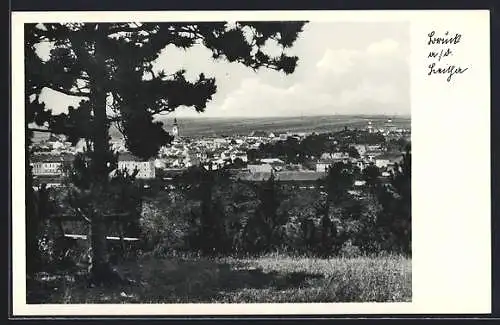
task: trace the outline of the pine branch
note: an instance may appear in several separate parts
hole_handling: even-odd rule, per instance
[[[111,35],[119,33],[135,33],[133,32],[141,31],[141,28],[139,27],[134,27],[128,26],[130,27],[118,26],[114,27],[116,28],[109,28],[107,32],[107,35]]]
[[[46,84],[44,86],[53,90],[70,96],[81,97],[89,97],[90,93],[89,92],[75,91],[68,90],[61,87],[59,87],[52,85]]]
[[[88,217],[87,218],[84,214],[81,210],[81,209],[77,207],[78,208],[74,208],[78,215],[88,223],[89,223],[90,225],[91,221]]]

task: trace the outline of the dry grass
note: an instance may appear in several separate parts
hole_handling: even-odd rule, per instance
[[[28,286],[29,294],[28,303],[211,303],[222,303],[335,302],[411,302],[411,260],[400,256],[319,259],[315,258],[295,258],[279,256],[263,256],[265,257],[243,259],[231,258],[213,259],[171,259],[143,258],[137,263],[124,264],[120,269],[126,275],[136,281],[135,285],[111,288],[89,288],[83,278],[67,277],[59,277],[31,282]]]

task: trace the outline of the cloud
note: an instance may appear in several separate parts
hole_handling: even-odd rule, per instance
[[[202,46],[195,46],[186,51],[170,46],[166,47],[154,64],[156,71],[161,69],[170,74],[185,67],[187,79],[195,79],[202,72],[208,77],[216,77],[217,92],[207,106],[206,112],[202,114],[196,113],[193,108],[181,108],[172,114],[178,117],[188,116],[211,117],[238,116],[272,116],[344,114],[410,113],[409,81],[410,77],[408,33],[408,23],[325,23],[308,23],[290,53],[299,57],[299,64],[294,73],[290,75],[264,68],[255,71],[239,63],[231,63],[213,60],[210,51]],[[64,111],[67,106],[76,104],[76,99],[45,90],[41,98],[56,111]],[[41,56],[47,56],[51,47],[45,44],[37,50]]]
[[[338,50],[327,49],[322,57],[315,66],[319,69],[324,69],[335,74],[344,74],[360,67],[381,70],[387,68],[388,65],[392,65],[396,61],[405,61],[405,53],[399,48],[399,43],[392,39],[383,39],[383,40],[371,43],[363,50],[337,49]]]
[[[360,54],[358,51],[342,49],[336,50],[327,49],[323,56],[316,65],[316,68],[321,69],[325,69],[335,74],[339,74],[340,75],[348,72],[355,66],[355,61],[359,58]]]
[[[209,104],[206,115],[239,116],[275,116],[313,114],[319,115],[328,114],[346,114],[409,113],[409,68],[406,58],[406,53],[395,40],[387,38],[369,44],[363,49],[352,49],[346,48],[336,49],[326,48],[316,63],[306,65],[307,69],[302,78],[287,86],[266,82],[259,78],[251,78],[243,79],[238,88],[228,93],[222,102]]]
[[[367,51],[368,54],[377,55],[393,55],[398,52],[399,48],[399,43],[392,39],[385,39],[381,41],[373,43],[368,46]]]

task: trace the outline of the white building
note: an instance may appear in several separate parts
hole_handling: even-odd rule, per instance
[[[236,152],[232,153],[230,158],[234,163],[234,160],[239,159],[240,159],[244,162],[248,162],[248,158],[246,153],[242,152]]]
[[[52,155],[48,155],[46,156],[34,156],[31,164],[32,168],[32,172],[34,176],[59,176],[63,174],[64,170],[63,166],[71,164],[71,163],[75,156],[69,155],[60,155],[56,156]]]
[[[365,145],[357,144],[355,145],[354,146],[354,147],[358,152],[360,156],[362,156],[366,153],[367,149]]]
[[[355,180],[354,182],[354,186],[362,186],[366,185],[366,181],[362,180]]]
[[[394,154],[386,154],[379,156],[375,158],[375,165],[379,168],[384,168],[384,169],[392,166],[396,163],[400,163],[402,159],[403,158],[401,154],[397,154],[393,153]]]
[[[380,159],[375,159],[375,166],[379,168],[386,168],[390,163],[389,159],[385,159],[384,158]]]
[[[260,162],[267,164],[285,164],[284,161],[278,158],[263,158],[259,160],[262,161]]]
[[[155,162],[153,159],[149,160],[143,160],[137,157],[136,157],[129,153],[121,153],[118,158],[118,169],[124,171],[122,170],[126,170],[131,174],[136,168],[138,171],[138,175],[137,173],[136,178],[143,179],[150,179],[155,178]]]
[[[174,118],[174,123],[172,129],[172,135],[176,138],[180,137],[179,136],[179,128],[176,118]]]
[[[366,147],[366,151],[382,151],[382,149],[381,145],[377,144],[375,145],[367,145]]]
[[[333,164],[333,161],[327,161],[323,160],[325,161],[318,161],[316,164],[316,172],[327,172],[329,167]]]
[[[288,134],[284,133],[280,134],[279,135],[279,139],[283,141],[287,140],[288,136]]]
[[[33,175],[37,176],[46,175],[60,175],[62,172],[62,162],[56,161],[41,161],[37,162],[34,162],[32,165],[33,169],[32,170]]]
[[[263,173],[268,173],[272,172],[273,169],[271,165],[269,164],[260,164],[258,165],[248,165],[247,167],[251,174],[252,173],[260,173],[265,172]]]
[[[162,168],[160,169],[166,168],[166,161],[163,159],[155,159],[154,162],[155,168]]]
[[[365,167],[365,163],[361,160],[359,160],[356,162],[356,166],[360,169],[358,170],[363,171]]]

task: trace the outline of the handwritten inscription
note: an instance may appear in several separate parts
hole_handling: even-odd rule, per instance
[[[463,67],[455,63],[446,63],[450,61],[454,54],[456,45],[460,43],[462,39],[462,35],[458,33],[452,34],[447,30],[442,36],[436,35],[436,31],[431,31],[428,35],[427,45],[433,49],[428,52],[427,58],[432,62],[428,66],[427,76],[442,75],[446,76],[446,81],[451,82],[453,76],[465,73],[470,67]]]

